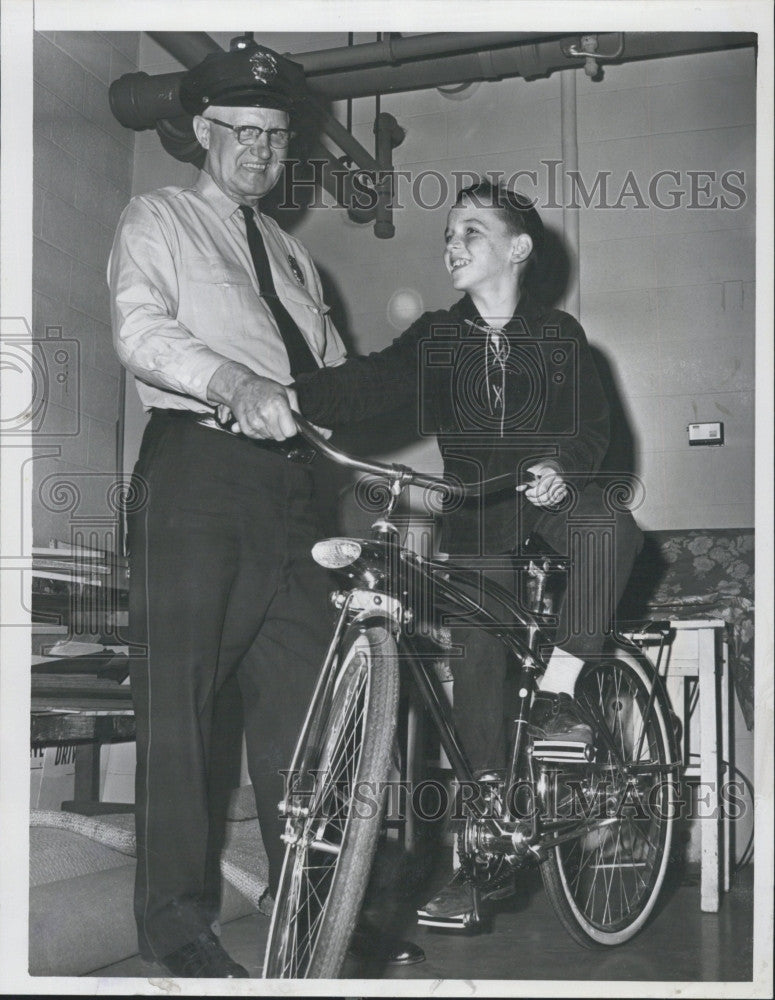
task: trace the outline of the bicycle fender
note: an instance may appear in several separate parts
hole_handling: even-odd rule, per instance
[[[656,687],[655,697],[659,702],[667,719],[671,719],[673,715],[672,708],[663,679],[649,658],[636,645],[631,648],[618,645],[607,650],[609,654],[626,662],[635,662],[645,673],[650,683]],[[672,763],[679,764],[681,759],[680,754],[679,740],[672,725],[668,729],[668,737]]]

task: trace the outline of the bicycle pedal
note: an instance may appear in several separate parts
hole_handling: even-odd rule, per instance
[[[417,921],[418,925],[445,930],[461,932],[474,933],[483,929],[485,922],[481,917],[478,920],[472,912],[454,917],[418,916]]]
[[[584,742],[553,740],[534,740],[531,749],[532,756],[539,761],[563,763],[572,762],[588,762],[592,759],[593,751],[591,744]]]

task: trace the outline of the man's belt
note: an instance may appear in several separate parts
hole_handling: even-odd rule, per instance
[[[269,439],[258,439],[252,438],[240,432],[234,431],[228,426],[220,424],[214,415],[200,413],[186,409],[158,408],[154,407],[152,412],[167,416],[185,419],[206,428],[226,433],[233,437],[241,439],[262,450],[271,452],[296,463],[309,464],[318,452],[311,446],[298,434],[291,438],[281,441]]]

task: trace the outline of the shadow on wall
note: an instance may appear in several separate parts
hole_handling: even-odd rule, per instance
[[[592,346],[591,350],[610,409],[610,445],[601,466],[601,473],[612,474],[620,473],[633,474],[637,467],[637,447],[635,438],[625,410],[614,370],[606,355],[597,347]],[[563,239],[556,230],[546,227],[543,260],[535,279],[536,295],[549,305],[560,308],[568,287],[571,271],[570,258]],[[586,331],[588,338],[595,331]]]
[[[533,280],[533,289],[537,298],[550,306],[560,308],[569,284],[571,269],[570,258],[563,240],[557,231],[550,227],[546,227],[542,252]]]
[[[610,410],[610,438],[609,447],[601,465],[601,473],[612,475],[621,473],[634,474],[638,466],[638,447],[632,428],[624,407],[616,376],[607,356],[597,347],[592,347],[592,353]]]

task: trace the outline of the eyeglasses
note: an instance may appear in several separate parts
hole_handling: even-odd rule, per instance
[[[269,144],[274,148],[281,149],[287,147],[290,141],[297,134],[291,130],[277,127],[266,129],[256,126],[247,125],[235,126],[214,118],[208,117],[204,120],[226,127],[234,132],[238,143],[244,146],[250,146],[256,143],[262,134],[266,134]]]

